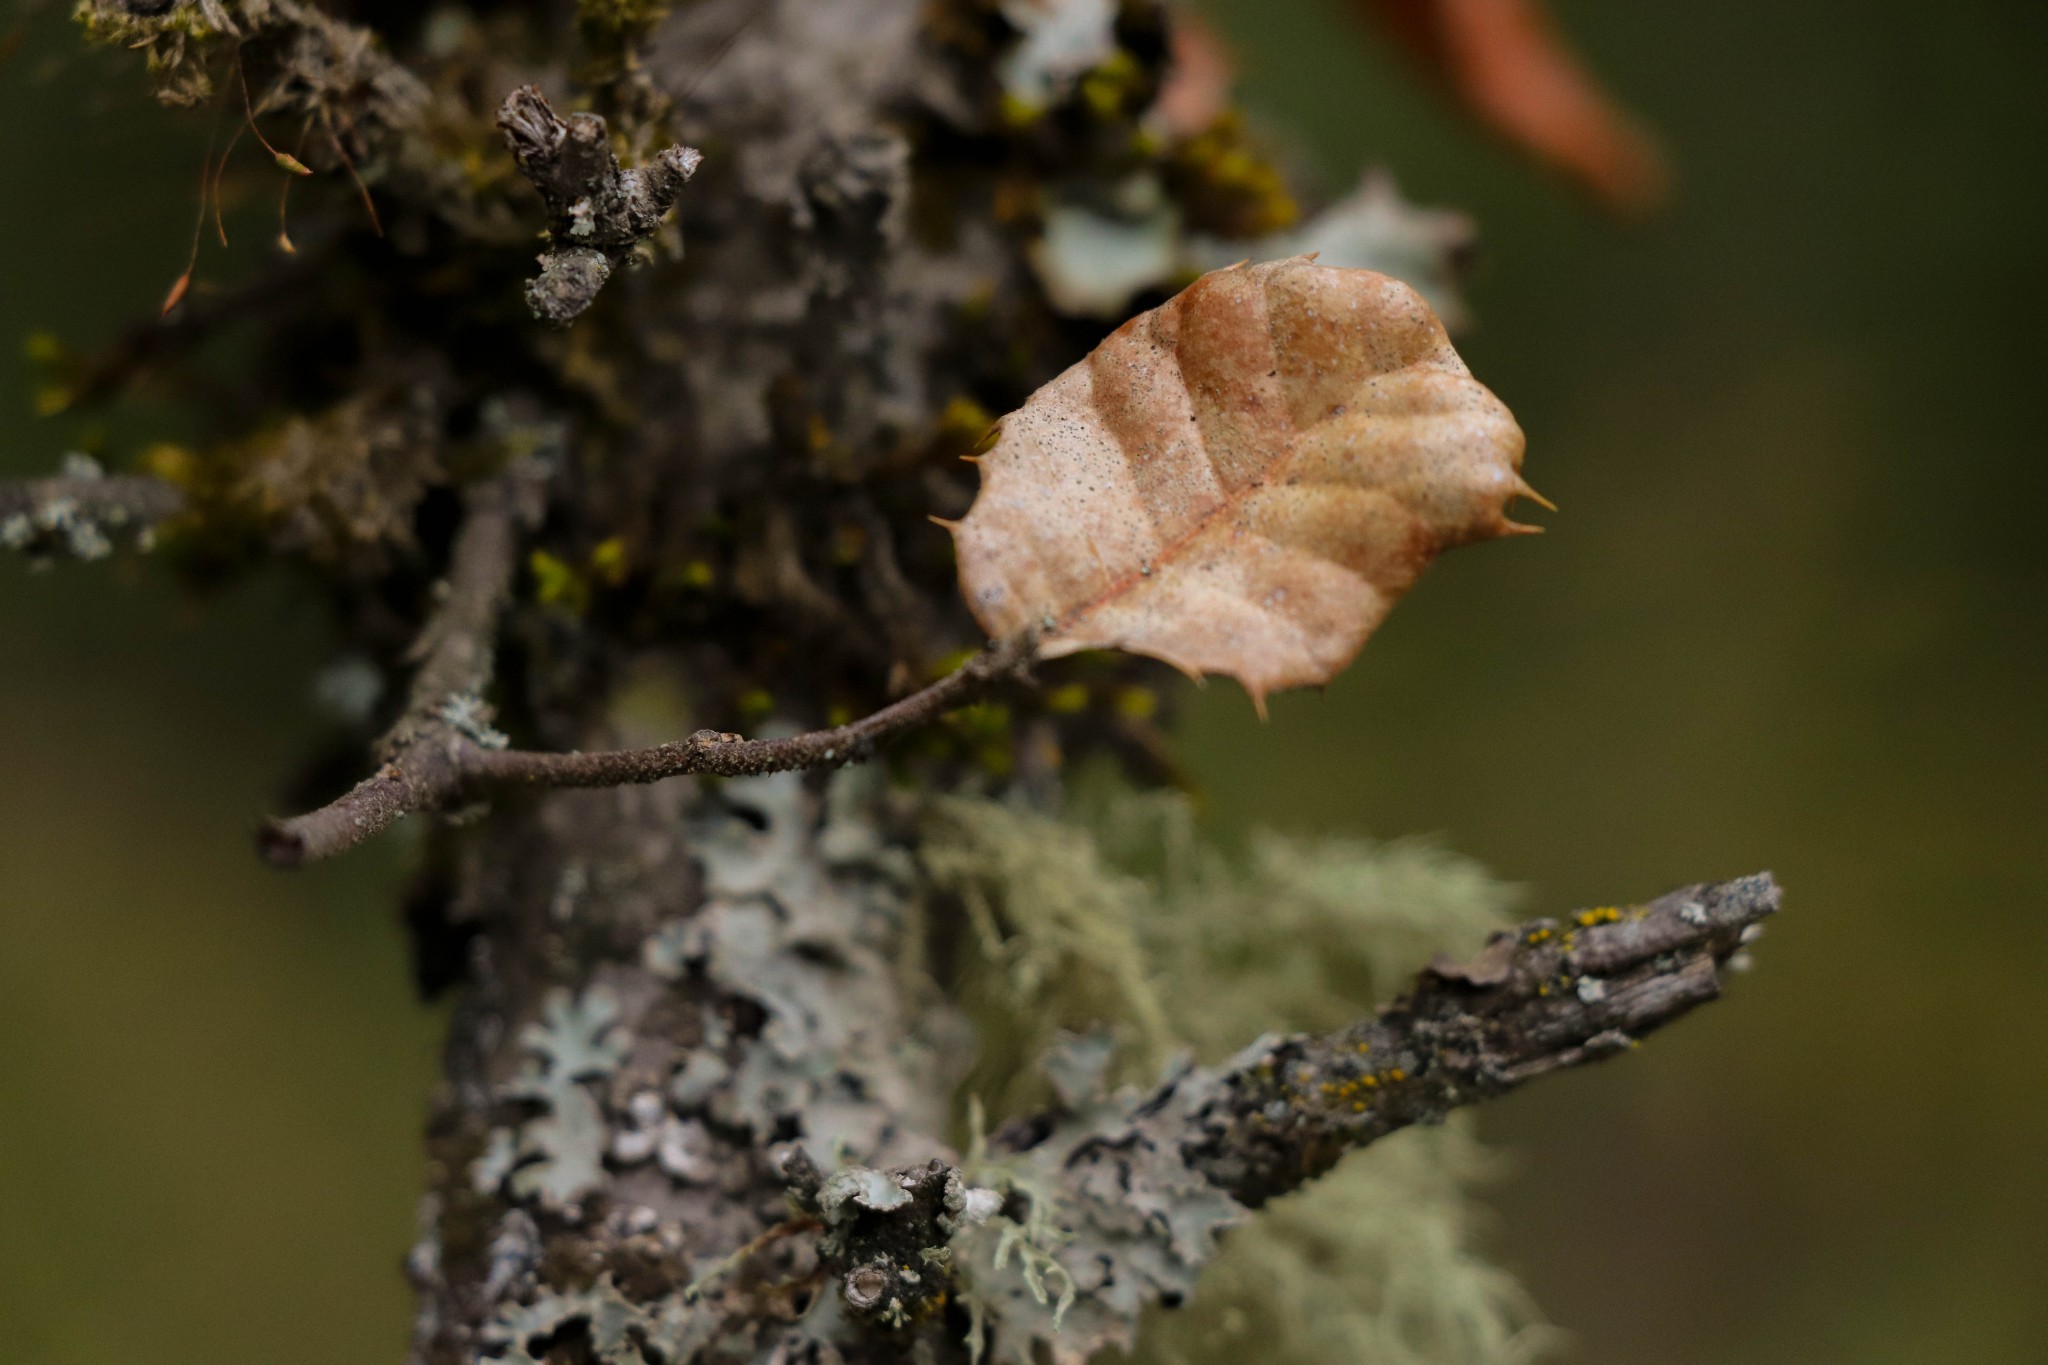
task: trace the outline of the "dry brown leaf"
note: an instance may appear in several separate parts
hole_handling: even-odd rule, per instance
[[[1160,307],[1131,320],[1008,417],[981,464],[982,488],[968,516],[954,527],[963,594],[986,631],[1000,639],[1038,628],[1045,657],[1110,646],[1155,656],[1194,674],[1220,672],[1239,679],[1261,707],[1269,690],[1327,683],[1440,550],[1521,530],[1503,511],[1516,495],[1534,496],[1518,474],[1525,439],[1506,407],[1468,373],[1434,314],[1411,288],[1374,272],[1326,267],[1301,257],[1211,272]]]

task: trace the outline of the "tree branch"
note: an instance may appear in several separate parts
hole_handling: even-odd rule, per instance
[[[1035,634],[990,645],[942,680],[850,724],[782,738],[752,740],[708,729],[650,748],[582,753],[552,753],[505,749],[477,693],[489,680],[492,632],[505,589],[485,592],[487,581],[510,584],[511,528],[492,505],[473,506],[457,543],[448,598],[421,636],[426,659],[414,683],[406,713],[380,746],[387,759],[379,771],[324,808],[300,816],[266,823],[258,833],[259,851],[277,866],[296,867],[346,850],[411,813],[457,808],[505,787],[606,787],[649,783],[688,774],[736,777],[852,764],[866,760],[885,742],[979,698],[1000,682],[1023,675],[1036,656]]]
[[[670,146],[641,168],[623,170],[610,145],[606,119],[589,112],[573,112],[566,120],[558,116],[537,87],[528,85],[511,92],[496,118],[519,169],[540,193],[548,212],[551,249],[540,257],[541,273],[527,285],[526,298],[537,319],[563,327],[587,309],[614,269],[637,243],[651,236],[703,159],[693,147]]]
[[[258,832],[259,851],[274,864],[290,867],[338,853],[382,830],[411,810],[426,808],[456,779],[459,756],[471,749],[505,742],[489,725],[491,713],[481,697],[494,672],[497,623],[509,599],[516,563],[524,484],[533,476],[522,469],[473,486],[465,497],[465,515],[451,548],[449,570],[436,605],[409,653],[419,664],[402,714],[376,745],[383,764],[376,773],[327,806],[290,820],[267,822]]]
[[[604,787],[652,782],[687,774],[739,777],[803,769],[838,767],[867,760],[883,743],[977,699],[998,683],[1021,675],[1035,658],[1036,640],[1034,636],[991,644],[952,673],[921,690],[849,724],[783,738],[749,740],[733,734],[701,729],[686,739],[644,749],[588,753],[553,754],[522,751],[479,752],[468,759],[466,769],[475,782],[486,785],[525,784],[558,787]]]
[[[1779,906],[1780,890],[1767,872],[1736,880],[1681,888],[1640,907],[1587,909],[1563,921],[1539,919],[1496,935],[1477,958],[1462,966],[1442,959],[1422,974],[1412,992],[1361,1023],[1328,1035],[1286,1037],[1257,1045],[1220,1078],[1216,1095],[1201,1106],[1183,1149],[1188,1163],[1241,1203],[1253,1208],[1321,1174],[1341,1155],[1409,1124],[1438,1122],[1453,1108],[1501,1095],[1534,1078],[1624,1052],[1643,1036],[1719,996],[1721,972]]]
[[[64,473],[50,478],[0,481],[0,548],[40,553],[65,552],[82,559],[98,559],[111,552],[116,536],[125,536],[145,546],[154,527],[184,511],[187,497],[176,485],[148,476],[106,476],[87,456],[66,456]]]
[[[1072,1041],[1047,1061],[1062,1108],[996,1134],[990,1152],[959,1169],[937,1163],[891,1171],[843,1168],[832,1177],[852,1195],[844,1214],[861,1239],[844,1234],[823,1250],[852,1318],[892,1333],[923,1304],[962,1288],[995,1335],[997,1359],[1082,1362],[1108,1346],[1130,1347],[1144,1309],[1189,1295],[1220,1233],[1269,1200],[1313,1181],[1346,1153],[1412,1124],[1440,1122],[1455,1108],[1502,1094],[1531,1079],[1614,1055],[1719,994],[1719,977],[1779,905],[1780,890],[1768,874],[1682,888],[1641,906],[1597,908],[1500,932],[1470,964],[1441,960],[1423,972],[1410,993],[1357,1024],[1328,1034],[1263,1039],[1221,1069],[1181,1066],[1150,1091],[1106,1094],[1101,1079],[1114,1047],[1107,1033]],[[817,1174],[800,1161],[783,1169],[794,1194],[816,1206]],[[947,1253],[934,1257],[914,1250],[943,1241]]]

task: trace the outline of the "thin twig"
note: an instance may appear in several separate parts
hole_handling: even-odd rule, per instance
[[[851,764],[869,758],[886,740],[929,723],[1026,670],[1037,652],[1035,635],[995,644],[924,689],[849,724],[784,738],[751,740],[709,729],[651,748],[585,753],[552,753],[503,749],[502,738],[489,731],[480,693],[490,680],[496,623],[509,590],[517,547],[512,494],[486,486],[475,493],[453,552],[447,593],[414,648],[421,661],[405,711],[379,746],[385,760],[377,772],[328,805],[300,816],[267,822],[258,833],[259,851],[276,866],[295,867],[343,852],[412,813],[460,808],[496,790],[511,787],[605,787],[649,783],[688,773],[732,777]]]
[[[519,751],[482,751],[470,757],[466,772],[479,783],[498,786],[523,784],[560,787],[604,787],[652,782],[687,773],[733,777],[844,765],[869,759],[884,741],[925,725],[981,697],[997,683],[1020,676],[1035,656],[1035,637],[992,644],[946,677],[868,716],[845,725],[784,738],[748,740],[733,734],[701,729],[684,740],[638,750],[560,754]]]
[[[150,476],[111,475],[102,477],[57,476],[38,479],[0,480],[0,520],[19,515],[34,518],[52,507],[67,504],[75,513],[99,519],[115,520],[138,527],[156,525],[182,512],[186,505],[185,493],[173,484]]]
[[[951,674],[923,690],[848,725],[783,738],[749,740],[735,734],[701,730],[682,740],[642,749],[580,753],[552,753],[491,748],[444,717],[349,792],[318,811],[266,824],[259,832],[259,851],[276,866],[295,867],[345,851],[411,813],[457,808],[506,787],[606,787],[649,783],[687,774],[733,777],[852,764],[870,758],[884,741],[928,723],[984,694],[994,683],[1019,675],[1035,655],[1035,639],[994,644]]]
[[[377,772],[329,805],[293,819],[267,822],[258,833],[259,850],[272,863],[288,867],[333,855],[382,830],[409,811],[430,806],[457,781],[459,756],[497,738],[488,728],[490,714],[480,698],[494,672],[497,623],[509,598],[516,565],[524,470],[474,485],[466,494],[464,518],[451,548],[448,575],[438,589],[440,598],[409,653],[419,663],[403,712],[376,746],[384,762]]]
[[[18,550],[43,563],[56,556],[88,560],[109,556],[119,544],[149,549],[157,526],[182,512],[188,503],[182,490],[165,481],[145,476],[106,476],[91,459],[75,454],[65,458],[65,472],[55,477],[24,480],[0,480],[0,550]]]
[[[438,603],[407,653],[417,666],[403,713],[377,744],[380,755],[389,761],[443,729],[476,730],[488,717],[476,710],[494,672],[497,623],[509,599],[517,561],[522,495],[517,472],[475,486],[465,498],[465,515],[451,548],[448,576],[437,588]]]

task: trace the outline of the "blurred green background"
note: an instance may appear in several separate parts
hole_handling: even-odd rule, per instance
[[[1231,686],[1201,692],[1184,728],[1214,827],[1438,834],[1527,886],[1532,910],[1611,901],[1768,866],[1789,886],[1788,910],[1729,999],[1620,1062],[1545,1083],[1486,1112],[1516,1171],[1494,1191],[1496,1252],[1529,1282],[1584,1363],[2048,1361],[2048,590],[2042,169],[2048,154],[2048,8],[2034,0],[1734,0],[1710,6],[1559,0],[1561,19],[1611,85],[1664,133],[1683,179],[1674,210],[1645,232],[1617,231],[1469,129],[1322,0],[1212,0],[1245,63],[1250,95],[1341,187],[1364,163],[1385,162],[1415,199],[1471,210],[1487,248],[1464,354],[1529,431],[1533,482],[1562,506],[1546,536],[1451,556],[1326,696],[1283,697],[1263,728]],[[256,867],[246,837],[314,728],[307,682],[326,657],[319,612],[280,583],[253,583],[196,607],[139,564],[28,573],[0,564],[0,1356],[29,1365],[322,1365],[399,1359],[410,1307],[397,1271],[420,1178],[416,1136],[440,1021],[413,1000],[391,904],[405,855],[395,840],[295,878]],[[78,60],[62,19],[46,14],[0,77],[0,337],[46,327],[87,345],[154,307],[187,250],[203,121],[155,111],[125,60]],[[10,348],[0,382],[0,473],[42,473],[85,428],[31,417],[30,374]],[[177,427],[144,407],[103,433],[117,455]]]

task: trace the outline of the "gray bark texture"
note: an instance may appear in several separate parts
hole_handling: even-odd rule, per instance
[[[225,328],[250,328],[256,358],[238,393],[213,393],[219,440],[125,477],[86,467],[0,490],[0,541],[37,555],[95,558],[151,529],[199,577],[285,558],[321,582],[345,638],[395,681],[352,722],[376,769],[328,806],[264,827],[262,851],[285,866],[336,853],[403,817],[432,823],[408,906],[425,984],[459,991],[427,1137],[430,1178],[407,1271],[420,1296],[411,1360],[681,1365],[1086,1360],[1187,1296],[1219,1233],[1367,1142],[1555,1070],[1610,1055],[1705,1000],[1778,893],[1762,876],[1522,927],[1337,1034],[1262,1039],[1222,1068],[1177,1064],[1145,1091],[1107,1089],[1107,1042],[1077,1037],[1044,1061],[1058,1102],[987,1135],[961,1130],[952,1103],[976,1042],[944,988],[946,927],[916,857],[919,799],[959,791],[1046,804],[1068,758],[1108,757],[1141,783],[1173,778],[1157,718],[1116,700],[1159,679],[1143,660],[1065,660],[1061,705],[1024,685],[1031,646],[986,649],[957,597],[948,538],[926,519],[962,515],[976,489],[966,455],[985,429],[1196,258],[1275,231],[1269,170],[1148,119],[1167,64],[1169,11],[1150,0],[1070,7],[1081,31],[1030,31],[1029,6],[980,0],[728,0],[319,7],[296,0],[86,0],[79,15],[92,37],[143,51],[165,101],[244,111],[307,172],[295,259],[238,291],[186,302],[77,370],[74,402],[96,402]],[[1158,278],[1080,282],[1035,251],[1054,208],[1167,222],[1129,188],[1160,191],[1188,238]],[[1461,249],[1464,230],[1405,221],[1377,181],[1368,220],[1417,261]],[[994,702],[897,745],[893,769],[838,767],[968,701]]]

